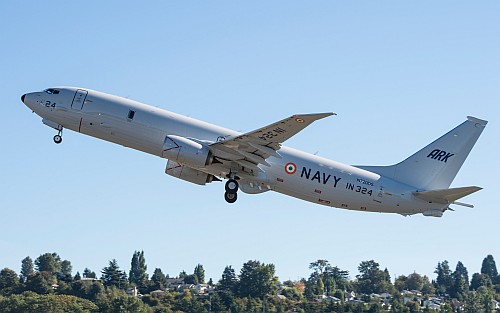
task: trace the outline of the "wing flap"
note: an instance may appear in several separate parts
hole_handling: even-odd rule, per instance
[[[469,187],[464,187],[447,189],[435,190],[419,192],[413,192],[414,196],[423,200],[429,201],[437,203],[448,204],[452,203],[459,199],[478,191],[483,188],[475,186],[471,186]]]

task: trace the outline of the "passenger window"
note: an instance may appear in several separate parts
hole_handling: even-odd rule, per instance
[[[135,112],[136,111],[130,110],[129,109],[128,118],[128,119],[132,120],[134,118]]]

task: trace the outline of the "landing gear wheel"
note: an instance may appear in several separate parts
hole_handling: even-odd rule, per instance
[[[237,193],[233,193],[225,192],[224,197],[226,201],[226,202],[230,203],[234,203],[237,199]]]
[[[57,136],[56,134],[53,138],[53,139],[56,144],[60,144],[62,141],[62,136],[58,134]]]
[[[225,189],[227,193],[236,193],[238,191],[239,185],[237,181],[233,179],[229,179],[226,183],[225,185]]]

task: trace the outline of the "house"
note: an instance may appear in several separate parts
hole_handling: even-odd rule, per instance
[[[198,284],[194,286],[194,289],[198,291],[199,294],[204,294],[209,292],[213,289],[214,289],[213,287],[207,284]]]
[[[356,296],[356,295],[353,291],[347,292],[348,291],[344,292],[344,298],[346,302],[352,300],[354,300]]]
[[[133,288],[128,288],[126,291],[127,294],[131,296],[136,297],[138,296],[138,291],[137,287],[131,287]]]
[[[331,296],[321,295],[314,299],[315,302],[319,302],[328,301],[336,303],[340,303],[341,301],[341,300],[335,297]]]

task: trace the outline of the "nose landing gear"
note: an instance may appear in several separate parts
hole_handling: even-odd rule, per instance
[[[56,144],[60,144],[62,141],[62,127],[58,132],[58,134],[53,137],[53,139]]]
[[[225,200],[229,203],[234,203],[237,199],[237,193],[239,186],[238,182],[233,177],[228,180],[225,185],[225,189],[226,191],[224,195]]]

